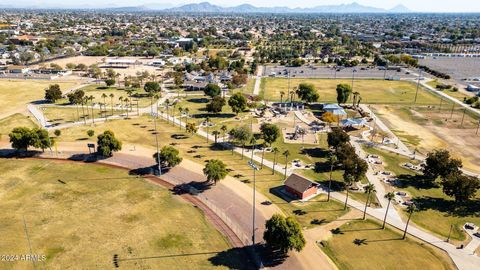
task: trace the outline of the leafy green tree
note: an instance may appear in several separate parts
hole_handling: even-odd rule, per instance
[[[58,84],[52,84],[54,85],[50,85],[45,91],[45,99],[53,103],[62,98],[62,93]]]
[[[44,129],[37,128],[33,128],[31,131],[32,136],[31,145],[32,146],[36,148],[42,149],[43,152],[46,148],[50,148],[52,145],[52,140],[50,139],[48,131]]]
[[[58,137],[61,135],[61,130],[57,129],[54,131],[54,135]]]
[[[248,126],[244,125],[242,126],[233,128],[229,133],[232,139],[242,146],[242,160],[245,146],[245,144],[249,141],[253,134],[252,133]]]
[[[203,170],[203,172],[209,182],[214,182],[214,184],[223,179],[227,176],[228,173],[226,164],[224,163],[220,160],[213,159],[208,161]]]
[[[68,94],[67,93],[67,97],[69,100],[70,104],[81,104],[83,99],[85,95],[85,92],[82,90],[75,90],[75,91]]]
[[[477,177],[469,176],[465,175],[460,172],[453,172],[448,175],[442,180],[442,188],[444,193],[448,196],[454,197],[456,203],[462,203],[467,201],[475,196],[480,187],[480,181]]]
[[[277,140],[280,135],[280,130],[275,124],[267,123],[263,123],[260,128],[260,129],[262,136],[262,137],[266,143],[270,146]]]
[[[159,155],[160,157],[161,164],[162,164],[168,167],[172,168],[180,164],[183,159],[179,154],[179,151],[175,148],[171,146],[164,146],[161,150],[158,156],[156,152],[153,156],[157,163],[159,163],[158,157]]]
[[[308,103],[317,102],[319,98],[319,95],[316,90],[314,85],[313,84],[305,83],[301,83],[296,91],[297,96],[302,100]]]
[[[94,136],[95,133],[94,130],[88,130],[87,133],[88,136],[90,137]]]
[[[210,103],[207,104],[206,108],[208,112],[215,113],[220,113],[222,110],[223,106],[227,105],[226,104],[226,102],[224,98],[220,96],[216,96],[211,99]]]
[[[15,127],[9,134],[10,142],[13,148],[19,150],[28,150],[28,148],[31,144],[32,138],[32,134],[30,129],[26,127]]]
[[[423,173],[426,178],[434,182],[439,176],[443,179],[448,175],[459,172],[462,167],[462,162],[458,159],[453,159],[450,155],[449,151],[445,150],[435,150],[435,151],[428,153],[427,157],[423,166]]]
[[[207,85],[204,90],[205,95],[210,96],[212,98],[220,95],[221,93],[221,88],[216,84],[210,84],[212,83],[208,84]]]
[[[161,87],[160,86],[158,82],[154,82],[150,81],[151,82],[146,82],[144,86],[144,90],[148,93],[152,94],[152,95],[156,93],[160,92]]]
[[[266,226],[263,237],[268,246],[270,246],[273,250],[277,250],[284,254],[291,250],[299,252],[305,247],[306,243],[305,239],[302,232],[300,224],[292,217],[286,218],[279,214],[274,214],[270,219],[266,221],[265,228]]]
[[[112,131],[106,130],[108,131],[104,131],[104,133],[97,136],[98,140],[97,141],[97,150],[100,155],[107,157],[112,156],[113,152],[120,151],[122,148],[122,142],[117,139]]]
[[[114,85],[116,81],[114,80],[116,79],[110,78],[105,80],[105,85],[106,83],[107,87],[110,87]]]
[[[337,100],[338,104],[346,103],[352,91],[352,89],[350,85],[346,84],[339,84],[336,89],[337,95]]]
[[[350,139],[349,135],[340,128],[333,128],[331,132],[329,132],[327,136],[327,140],[329,147],[333,148],[336,150],[342,145],[343,145],[350,141]]]
[[[246,98],[242,94],[237,92],[230,97],[228,101],[228,105],[233,109],[231,110],[237,114],[246,110],[247,106],[248,103]]]
[[[355,182],[359,182],[365,175],[368,169],[368,165],[366,161],[360,158],[355,154],[353,154],[348,157],[342,161],[343,165],[344,173],[352,176]]]

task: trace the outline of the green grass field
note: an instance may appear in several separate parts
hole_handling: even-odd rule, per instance
[[[411,160],[402,156],[373,148],[364,148],[369,153],[379,155],[386,165],[386,170],[394,172],[399,178],[402,184],[395,189],[405,191],[413,197],[420,211],[416,213],[412,216],[412,221],[416,224],[442,237],[447,238],[450,230],[450,225],[454,226],[450,238],[461,241],[466,240],[466,236],[462,228],[465,223],[472,222],[476,224],[480,224],[480,218],[476,212],[480,204],[480,193],[479,191],[475,200],[462,207],[454,207],[454,200],[443,193],[440,185],[434,186],[435,187],[422,185],[419,179],[408,177],[417,175],[412,171],[404,168],[399,165],[406,163],[412,163]]]
[[[45,116],[49,122],[56,125],[81,121],[88,120],[92,119],[92,111],[90,107],[88,107],[88,112],[85,105],[83,111],[81,106],[78,106],[78,110],[75,106],[62,107],[64,106],[43,106],[41,108]],[[105,116],[106,113],[107,117],[112,116],[111,111],[108,107],[107,110],[94,109],[93,112],[95,119]],[[137,115],[136,108],[132,108],[132,111],[128,111],[130,115]],[[114,110],[114,115],[120,114],[120,110]],[[126,113],[123,110],[122,113]]]
[[[166,269],[211,269],[218,265],[227,265],[231,267],[242,265],[241,257],[235,250],[231,250],[227,240],[209,224],[201,211],[171,194],[171,192],[140,177],[129,175],[127,171],[93,164],[77,163],[61,163],[56,161],[0,159],[0,168],[3,172],[0,182],[0,197],[2,201],[2,210],[0,214],[0,233],[2,237],[0,249],[5,254],[30,254],[29,246],[24,229],[24,217],[33,254],[47,255],[46,263],[37,263],[37,268],[54,269],[113,269],[112,255],[118,254],[120,259],[151,257],[158,257],[144,260],[120,261],[120,267],[127,269],[155,269],[160,265]],[[0,262],[0,269],[32,269],[32,262]]]
[[[52,84],[58,84],[63,92],[74,86],[79,83],[73,81],[69,82],[58,81],[32,80],[10,80],[0,79],[0,114],[9,112],[16,109],[20,108],[25,105],[33,101],[40,100],[44,99],[45,92],[44,90]]]
[[[240,155],[236,153],[232,155],[231,151],[212,146],[213,136],[208,144],[205,139],[198,136],[186,136],[185,131],[164,121],[159,121],[158,125],[159,127],[158,139],[161,144],[160,146],[174,144],[183,157],[194,161],[203,165],[206,160],[213,159],[219,159],[226,163],[231,170],[230,175],[235,178],[251,185],[253,173],[251,168],[247,165],[248,158],[241,159]],[[302,226],[312,226],[311,221],[315,219],[322,220],[331,221],[345,213],[341,203],[336,201],[326,202],[320,198],[317,200],[300,205],[289,204],[281,197],[277,196],[279,187],[283,186],[283,176],[279,174],[272,175],[271,170],[266,168],[257,173],[257,190],[261,192],[274,202],[289,215],[292,215],[294,210],[305,210],[306,214],[296,217],[302,222]],[[93,129],[97,135],[107,129],[113,130],[120,140],[126,143],[145,146],[153,149],[155,145],[155,138],[152,134],[154,126],[152,120],[146,117],[142,117],[137,119],[123,120],[115,120],[102,124],[94,126],[79,126],[62,130],[62,134],[59,138],[60,141],[81,141],[86,143],[88,139],[86,135],[86,130]],[[95,142],[95,137],[90,140]]]
[[[351,221],[341,226],[340,229],[341,233],[335,234],[328,241],[324,241],[325,246],[321,249],[335,262],[339,269],[343,270],[350,269],[410,269],[456,269],[451,261],[445,253],[428,245],[409,238],[405,240],[401,240],[402,235],[399,231],[388,228],[381,230],[381,224],[370,220],[365,221]]]
[[[10,116],[6,118],[0,120],[0,138],[1,140],[1,136],[8,136],[9,133],[16,127],[21,127],[19,126],[31,128],[36,127],[38,126],[31,117],[21,114],[17,113]]]
[[[355,80],[353,91],[359,92],[362,98],[362,103],[375,104],[408,104],[413,103],[416,91],[416,86],[413,82],[399,81],[371,80]],[[327,102],[336,103],[336,85],[343,83],[351,85],[351,80],[345,79],[297,79],[290,79],[290,84],[291,88],[296,87],[301,83],[310,83],[314,84],[320,96],[319,102]],[[273,101],[271,100],[280,101],[280,91],[288,93],[288,79],[282,78],[262,78],[261,93],[266,100]],[[423,89],[420,89],[418,93],[417,104],[437,104],[441,99]],[[282,98],[285,100],[286,96]]]
[[[470,96],[462,92],[458,91],[447,90],[443,90],[442,92],[452,97],[461,101],[463,101],[465,97],[470,97]],[[429,82],[426,84],[436,89],[436,88],[438,85],[442,85],[444,84],[436,80],[434,80]]]

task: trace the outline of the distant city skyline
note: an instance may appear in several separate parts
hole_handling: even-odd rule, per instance
[[[431,0],[425,0],[421,1],[417,0],[349,0],[342,1],[334,0],[285,0],[281,1],[273,0],[243,0],[236,2],[221,0],[212,0],[208,1],[202,0],[173,0],[169,1],[165,0],[118,0],[114,1],[110,0],[77,0],[73,2],[67,2],[63,0],[1,0],[0,6],[23,7],[40,7],[53,8],[57,7],[62,8],[95,8],[152,5],[167,8],[192,3],[209,2],[212,4],[228,7],[243,4],[251,4],[258,7],[287,6],[293,8],[300,7],[304,8],[325,5],[349,4],[353,2],[356,2],[362,5],[375,7],[389,9],[401,4],[414,11],[421,12],[480,12],[480,2],[474,2],[470,0],[445,1]]]

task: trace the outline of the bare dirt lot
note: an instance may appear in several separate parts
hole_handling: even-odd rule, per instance
[[[394,133],[412,149],[417,149],[422,155],[436,149],[448,149],[454,156],[462,159],[465,168],[474,172],[480,172],[480,140],[480,134],[476,134],[478,123],[478,119],[473,118],[466,113],[464,117],[462,111],[454,111],[453,115],[447,110],[440,112],[436,109],[420,107],[390,106],[379,105],[373,106],[373,108],[376,114],[391,128]],[[464,122],[462,127],[462,117]]]
[[[154,73],[158,74],[162,71],[158,68],[153,66],[146,65],[154,59],[142,57],[123,57],[120,59],[129,60],[136,60],[142,63],[140,65],[132,66],[125,68],[112,68],[118,73],[120,73],[122,78],[125,76],[135,76],[137,72],[147,71],[152,74]],[[109,59],[114,57],[94,56],[77,56],[73,57],[58,59],[44,63],[47,66],[53,63],[57,64],[64,68],[69,63],[73,63],[77,65],[82,63],[88,66],[96,64],[103,69],[104,65],[103,64],[105,59]],[[35,68],[39,66],[38,65],[33,67]]]

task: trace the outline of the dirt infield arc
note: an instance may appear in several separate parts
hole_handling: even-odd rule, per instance
[[[240,239],[228,225],[213,211],[209,207],[194,196],[189,194],[183,194],[178,195],[185,200],[201,210],[204,214],[207,220],[229,241],[232,247],[236,248],[240,248],[245,246]],[[138,175],[144,178],[155,184],[162,186],[173,192],[175,185],[172,184],[162,179],[162,178],[151,175]],[[69,160],[61,158],[47,157],[32,157],[28,159],[47,160],[52,160],[58,162],[70,163],[73,162],[79,162],[77,161]],[[99,164],[102,166],[130,171],[132,169],[114,164],[99,161],[95,164]],[[249,256],[246,253],[245,256]]]

